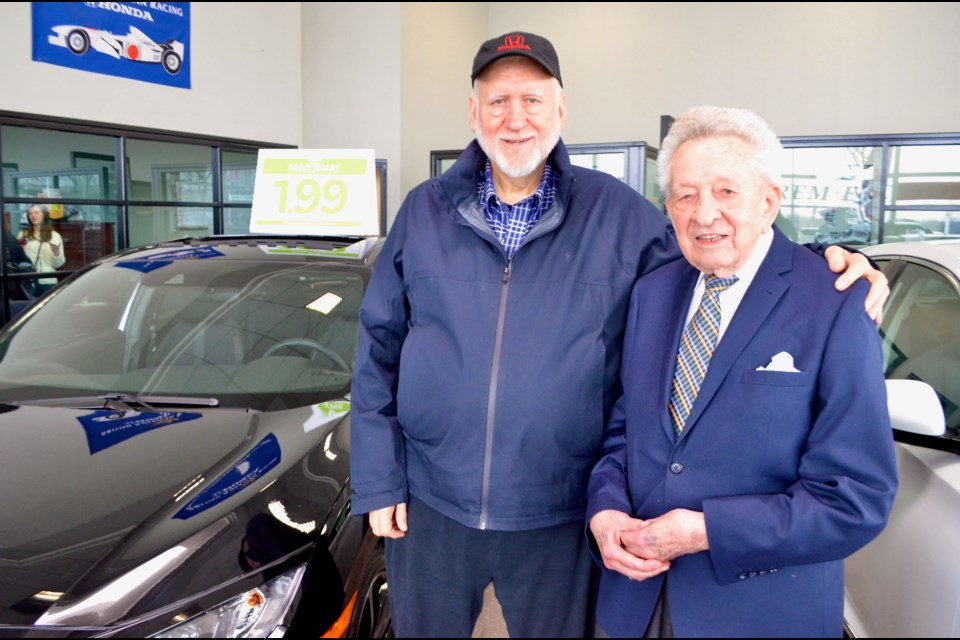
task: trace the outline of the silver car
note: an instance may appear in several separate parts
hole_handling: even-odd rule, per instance
[[[960,545],[960,322],[960,240],[881,244],[860,249],[883,267],[892,288],[881,325],[885,373],[889,384],[900,380],[926,382],[935,389],[941,411],[934,416],[935,424],[924,428],[894,420],[900,487],[889,522],[883,534],[846,561],[845,615],[849,634],[858,637],[960,637],[960,562],[953,560]],[[921,406],[906,399],[905,418],[920,419]]]

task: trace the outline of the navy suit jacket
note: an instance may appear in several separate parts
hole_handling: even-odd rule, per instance
[[[774,243],[717,347],[681,437],[676,438],[667,411],[679,342],[699,272],[684,259],[667,265],[639,280],[632,293],[621,372],[623,392],[605,429],[604,453],[590,476],[588,520],[603,509],[616,509],[647,520],[679,507],[704,512],[710,550],[673,559],[669,571],[651,580],[634,583],[615,571],[602,570],[598,609],[598,624],[612,636],[639,636],[645,631],[665,577],[674,634],[685,636],[842,636],[843,559],[877,536],[886,524],[898,484],[877,327],[863,309],[867,283],[859,282],[847,292],[837,292],[825,260],[775,231]],[[792,355],[796,372],[758,370],[784,351]]]

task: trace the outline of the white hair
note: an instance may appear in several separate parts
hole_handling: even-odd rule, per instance
[[[750,110],[725,107],[701,106],[689,110],[676,119],[663,142],[657,160],[658,185],[664,197],[669,197],[672,187],[671,162],[676,150],[685,142],[690,140],[730,136],[737,137],[753,148],[752,161],[762,178],[772,184],[780,184],[784,151],[778,137],[764,120]]]

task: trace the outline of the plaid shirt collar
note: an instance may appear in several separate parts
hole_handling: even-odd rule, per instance
[[[493,181],[491,164],[488,158],[484,172],[478,179],[477,190],[486,220],[507,253],[508,258],[512,258],[530,230],[539,220],[542,214],[552,205],[556,190],[556,182],[553,171],[549,163],[545,165],[544,171],[536,191],[526,198],[512,205],[505,204],[497,196]]]
[[[545,164],[544,171],[536,191],[528,197],[512,206],[514,208],[522,205],[531,206],[531,200],[536,198],[536,204],[532,205],[541,213],[551,205],[555,194],[556,185],[553,180],[553,171],[549,162]],[[478,182],[478,192],[480,200],[486,215],[489,219],[490,209],[510,207],[510,205],[504,205],[497,196],[493,181],[491,163],[487,158],[484,171]]]

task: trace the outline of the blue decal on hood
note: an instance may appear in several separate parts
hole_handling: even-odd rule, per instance
[[[149,431],[159,428],[196,419],[203,415],[199,413],[173,412],[148,412],[99,410],[91,414],[76,417],[85,430],[91,455]]]
[[[179,249],[152,255],[141,259],[117,262],[116,266],[141,272],[148,273],[169,265],[175,261],[210,258],[225,255],[213,248],[208,246]]]
[[[234,467],[208,486],[173,516],[184,520],[196,515],[234,495],[261,477],[268,471],[279,464],[281,457],[281,451],[276,438],[271,432],[252,448]]]

